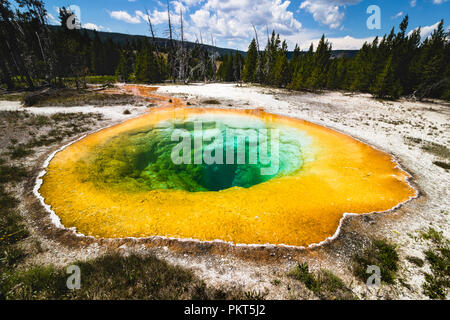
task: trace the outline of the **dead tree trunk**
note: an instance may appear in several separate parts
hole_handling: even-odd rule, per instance
[[[184,32],[183,17],[183,13],[181,7],[180,8],[180,15],[181,37],[181,41],[180,54],[178,55],[179,63],[179,79],[183,81],[184,84],[186,81],[186,75],[185,77],[186,71],[186,56],[184,42]]]
[[[257,61],[255,75],[256,75],[256,79],[259,83],[261,82],[262,64],[262,59],[260,51],[260,46],[259,42],[258,35],[256,28],[254,24],[252,24],[255,33],[255,37],[257,46]]]
[[[168,61],[170,72],[172,77],[172,81],[175,82],[176,80],[176,75],[175,54],[175,48],[173,38],[172,26],[171,22],[170,9],[169,1],[167,0],[167,7],[168,19],[169,33],[170,49],[169,47]]]

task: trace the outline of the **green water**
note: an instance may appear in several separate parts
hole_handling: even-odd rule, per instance
[[[217,191],[235,187],[248,188],[275,178],[293,173],[303,166],[303,152],[310,142],[305,134],[293,128],[265,122],[244,116],[219,116],[215,114],[210,116],[206,115],[188,119],[162,122],[157,126],[124,133],[109,140],[92,152],[90,156],[79,162],[77,169],[84,180],[92,181],[98,186],[104,188],[117,188],[130,191],[143,191],[163,189],[175,189],[193,192],[206,191]],[[217,163],[205,163],[208,155]],[[185,162],[178,164],[173,155],[179,161],[181,159]],[[175,131],[179,134],[173,137]],[[202,146],[198,143],[203,140]],[[188,149],[180,148],[188,146]]]

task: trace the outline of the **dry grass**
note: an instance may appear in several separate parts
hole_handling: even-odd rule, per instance
[[[126,94],[106,94],[99,92],[94,92],[85,90],[67,89],[53,89],[44,91],[35,92],[25,95],[23,98],[24,105],[29,107],[60,106],[67,107],[87,105],[98,106],[107,106],[133,104],[141,103],[144,104],[145,100],[135,96]]]

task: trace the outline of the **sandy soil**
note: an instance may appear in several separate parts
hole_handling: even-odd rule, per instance
[[[235,287],[243,290],[268,293],[266,298],[279,299],[315,298],[300,283],[285,276],[299,261],[307,262],[312,270],[327,268],[343,279],[359,298],[372,299],[387,298],[408,299],[427,298],[422,294],[423,273],[429,271],[429,265],[419,268],[404,258],[412,255],[423,259],[429,243],[419,236],[419,232],[430,226],[450,237],[448,214],[450,210],[449,199],[450,173],[432,163],[437,160],[447,160],[423,150],[423,145],[432,142],[448,147],[450,143],[450,106],[442,102],[424,103],[403,100],[396,102],[383,102],[372,99],[369,95],[329,92],[321,94],[299,93],[256,87],[238,87],[232,84],[211,84],[207,85],[173,86],[167,85],[159,88],[158,93],[183,98],[193,107],[205,106],[204,100],[210,98],[219,99],[222,108],[263,108],[269,112],[300,118],[338,130],[394,155],[403,168],[414,176],[412,182],[421,193],[419,198],[411,201],[394,212],[346,218],[337,239],[323,246],[307,250],[291,250],[276,248],[268,248],[263,251],[249,248],[203,246],[189,243],[181,245],[169,241],[150,245],[139,241],[122,241],[114,244],[83,238],[73,240],[48,227],[41,227],[48,223],[30,191],[35,177],[17,191],[24,199],[22,210],[34,232],[28,243],[31,248],[37,239],[40,243],[39,249],[27,263],[51,263],[62,266],[75,260],[92,258],[111,250],[130,252],[153,253],[171,263],[190,268],[209,285],[227,288]],[[384,285],[377,291],[356,280],[350,270],[353,253],[363,250],[371,238],[385,238],[396,244],[400,255],[400,266],[399,277],[407,286],[398,281],[396,285]],[[29,112],[49,114],[57,112],[101,112],[108,120],[99,122],[92,130],[125,120],[144,112],[143,108],[135,109],[131,106],[117,107],[26,108]],[[35,168],[36,176],[47,155],[58,148],[54,146],[46,148],[28,159]],[[17,102],[0,102],[0,110],[25,110]],[[132,110],[132,115],[123,115],[125,109]],[[41,211],[37,216],[33,211]]]

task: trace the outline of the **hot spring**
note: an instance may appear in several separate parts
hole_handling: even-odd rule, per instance
[[[178,108],[158,108],[143,116],[89,135],[58,152],[49,163],[39,191],[65,227],[76,228],[79,233],[96,237],[113,238],[161,236],[182,239],[215,240],[246,244],[279,244],[303,246],[321,242],[334,234],[344,213],[362,213],[386,211],[415,195],[415,191],[406,181],[409,175],[400,169],[390,156],[348,136],[305,121],[269,114],[259,110],[247,111],[212,109]]]
[[[154,126],[125,132],[109,139],[95,152],[78,163],[78,174],[84,173],[86,181],[91,181],[99,188],[116,188],[126,191],[181,190],[192,192],[218,191],[236,187],[248,188],[276,177],[286,176],[301,168],[311,139],[299,130],[248,117],[218,114],[213,116],[205,115],[163,121]]]

